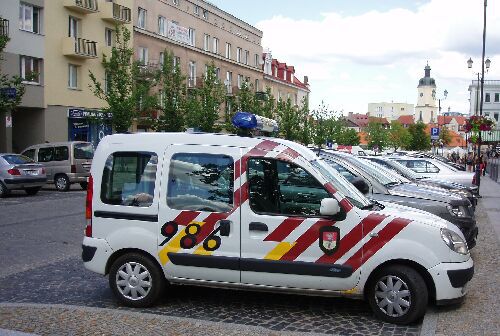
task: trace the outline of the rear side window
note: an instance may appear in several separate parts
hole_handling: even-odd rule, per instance
[[[69,150],[67,146],[57,146],[59,147],[54,147],[53,161],[64,161],[69,159]]]
[[[23,155],[32,159],[33,161],[35,158],[35,149],[29,149],[22,153],[22,155]]]
[[[226,155],[220,155],[193,153],[179,153],[172,156],[170,167],[167,195],[167,204],[171,209],[216,212],[227,212],[231,210],[233,205],[234,171],[234,162],[232,158]]]
[[[48,162],[53,161],[54,152],[54,148],[52,147],[45,147],[43,148],[39,148],[38,153],[38,162]]]
[[[23,155],[3,155],[2,157],[7,163],[12,164],[22,164],[33,163],[34,161],[30,158]]]
[[[148,207],[153,203],[158,159],[157,154],[149,152],[117,152],[110,155],[106,161],[102,177],[101,190],[101,201],[105,204],[143,207]]]
[[[74,158],[77,159],[84,159],[88,160],[92,159],[94,154],[94,150],[92,144],[88,143],[78,143],[74,145]]]

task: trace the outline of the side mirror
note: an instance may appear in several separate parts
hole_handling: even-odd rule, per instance
[[[350,181],[360,192],[364,194],[368,194],[369,192],[369,186],[365,180],[361,177],[356,177]]]
[[[320,210],[320,214],[324,216],[333,216],[337,215],[340,211],[340,207],[339,203],[336,199],[332,198],[323,198],[321,202]]]

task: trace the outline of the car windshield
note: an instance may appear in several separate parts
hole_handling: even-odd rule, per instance
[[[400,184],[404,182],[408,182],[407,179],[399,175],[399,176],[395,174],[388,169],[378,164],[364,160],[349,156],[342,156],[342,157],[356,166],[360,168],[370,175],[374,177],[377,181],[387,187]]]
[[[28,157],[27,157],[23,155],[14,154],[11,154],[7,155],[3,155],[2,157],[7,163],[12,164],[23,164],[34,163],[34,161]]]
[[[407,178],[416,180],[421,179],[423,178],[412,170],[408,168],[400,163],[399,162],[386,159],[387,160],[384,160],[385,163],[386,161],[388,166],[384,165],[383,166],[387,168],[391,168],[395,171]],[[380,163],[377,161],[375,161],[375,163]]]
[[[316,168],[326,179],[332,183],[333,187],[345,196],[351,203],[359,208],[365,208],[371,206],[372,204],[360,191],[351,184],[348,180],[322,159],[317,159],[311,161],[312,166]]]
[[[74,155],[75,159],[88,159],[86,160],[92,159],[94,154],[94,150],[92,144],[90,143],[78,143],[74,145]]]

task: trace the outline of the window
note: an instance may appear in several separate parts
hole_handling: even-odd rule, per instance
[[[490,93],[485,93],[485,102],[489,103],[490,101]]]
[[[143,47],[139,47],[138,50],[138,56],[139,62],[143,65],[147,65],[148,63],[148,48]]]
[[[78,66],[73,64],[69,64],[68,69],[68,87],[72,89],[77,89],[78,87]]]
[[[242,49],[238,47],[237,49],[236,60],[237,62],[241,62],[242,50]]]
[[[173,62],[174,67],[175,69],[178,65],[180,68],[181,63],[180,65],[180,57],[175,57],[174,55]]]
[[[228,71],[226,73],[226,85],[231,86],[232,84],[232,72]]]
[[[172,0],[172,3],[177,6],[179,5],[179,0]]]
[[[108,28],[105,28],[105,45],[108,47],[112,47],[113,45],[113,30]]]
[[[194,14],[198,16],[200,15],[200,7],[197,5],[195,5],[194,8]]]
[[[494,102],[500,102],[500,93],[495,93],[494,96]]]
[[[59,147],[54,147],[53,160],[54,161],[64,161],[69,159],[69,150],[67,146],[57,146]]]
[[[226,48],[225,57],[229,59],[231,59],[231,44],[227,43],[226,44]]]
[[[204,34],[204,49],[205,51],[209,51],[210,43],[210,35],[206,34]]]
[[[154,195],[158,159],[156,153],[146,152],[117,152],[110,155],[106,161],[102,177],[101,190],[101,201],[106,204],[142,207],[149,207],[152,203]]]
[[[19,29],[30,32],[37,33],[41,33],[41,20],[42,16],[41,13],[41,9],[33,6],[29,4],[25,4],[21,3],[19,11]]]
[[[160,66],[163,66],[164,62],[164,58],[165,58],[164,52],[160,52],[159,55],[159,62]]]
[[[302,168],[292,163],[271,159],[260,158],[256,159],[249,159],[248,166],[249,199],[251,208],[254,212],[259,213],[282,215],[313,216],[320,216],[320,207],[322,199],[331,197],[321,184],[310,174]]]
[[[78,143],[74,145],[74,158],[77,159],[84,159],[88,160],[93,158],[94,153],[94,149],[91,143]]]
[[[214,37],[213,40],[213,50],[212,48],[213,53],[214,53],[218,54],[219,50],[219,39]]]
[[[30,158],[30,159],[34,160],[35,156],[35,149],[30,149],[26,151],[21,154],[23,155]]]
[[[72,37],[77,38],[79,37],[79,19],[75,18],[76,17],[69,16],[68,25],[68,37]]]
[[[259,56],[260,55],[256,54],[254,56],[254,65],[255,67],[259,67]]]
[[[190,45],[195,46],[196,41],[195,34],[195,29],[193,28],[189,28],[188,35],[189,33],[189,37]]]
[[[437,173],[441,170],[433,164],[429,162],[426,162],[426,172],[429,173]]]
[[[162,36],[166,36],[167,34],[167,26],[165,17],[161,16],[159,16],[158,19],[158,34]]]
[[[25,79],[25,81],[32,83],[40,83],[40,70],[41,60],[39,59],[27,56],[20,56],[20,74],[21,78]]]
[[[53,160],[54,148],[52,147],[47,147],[43,148],[39,148],[38,153],[38,162],[49,162]]]
[[[499,113],[494,113],[494,118],[498,123],[500,121],[499,118]]]
[[[423,97],[423,93],[420,93],[420,97]]]
[[[243,75],[238,75],[237,80],[237,85],[240,90],[241,88],[244,80]]]
[[[34,161],[29,157],[23,155],[15,154],[8,154],[6,155],[0,156],[9,164],[15,165],[22,164],[34,163]],[[34,148],[32,151],[34,152]]]
[[[208,20],[208,16],[209,14],[208,10],[203,10],[203,19]]]
[[[217,83],[220,79],[221,68],[220,70],[220,68],[216,68],[215,71],[215,75],[217,79]]]
[[[259,91],[259,79],[255,79],[255,91]]]
[[[196,64],[194,61],[190,61],[189,64],[188,68],[189,82],[190,86],[192,86],[196,85]]]
[[[244,58],[243,60],[244,64],[248,65],[249,63],[249,51],[247,50],[245,50],[244,54]]]
[[[147,12],[145,9],[138,7],[138,17],[137,26],[140,28],[145,29],[146,22],[147,16]]]
[[[232,158],[225,155],[221,155],[190,153],[179,153],[172,156],[169,172],[169,177],[167,191],[167,205],[172,209],[196,211],[227,212],[232,209],[233,198],[234,163]]]

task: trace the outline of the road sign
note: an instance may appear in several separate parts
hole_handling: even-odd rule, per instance
[[[431,138],[432,140],[436,140],[440,138],[439,137],[440,129],[438,128],[431,128]]]

